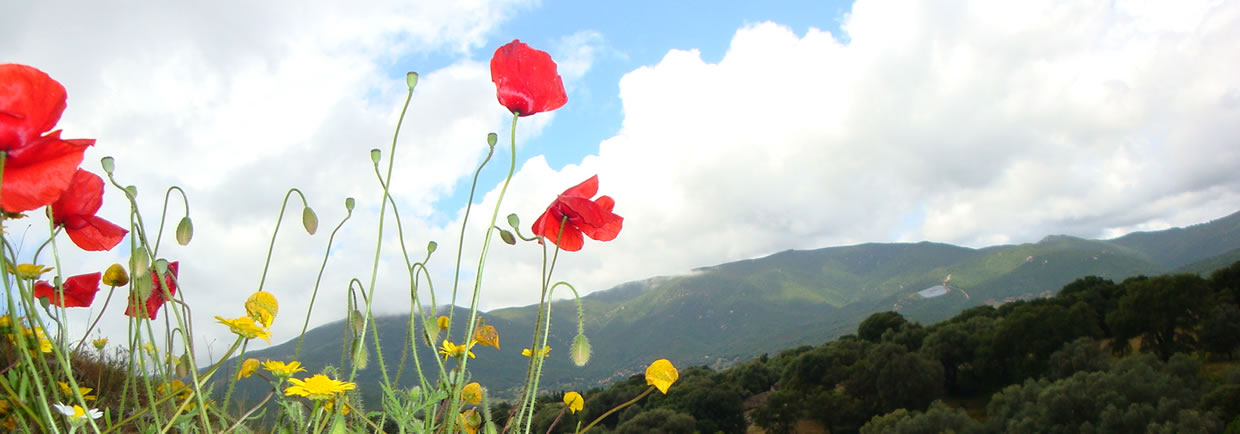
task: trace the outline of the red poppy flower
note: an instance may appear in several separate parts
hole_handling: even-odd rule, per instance
[[[66,106],[66,93],[64,87],[39,70],[25,65],[0,64],[0,152],[6,152],[0,198],[0,208],[15,213],[36,209],[55,201],[68,186],[74,172],[82,161],[85,148],[94,144],[94,139],[61,139],[59,130],[44,134],[54,127]]]
[[[67,307],[89,307],[100,288],[101,272],[87,274],[68,277],[63,284],[63,300],[59,297],[56,288],[44,280],[36,282],[33,293],[35,298],[48,297],[52,305]]]
[[[561,78],[557,71],[557,66],[548,53],[532,48],[516,39],[498,48],[490,62],[492,79],[496,86],[499,103],[520,116],[527,116],[541,112],[551,111],[561,107],[566,103],[567,97]]]
[[[578,185],[570,188],[561,194],[557,198],[535,222],[532,228],[533,233],[558,244],[561,249],[568,251],[579,251],[584,243],[583,234],[599,241],[609,241],[614,239],[622,228],[623,218],[612,212],[615,202],[611,197],[604,195],[594,200],[590,200],[598,191],[598,179],[595,175]],[[563,222],[563,231],[560,230]]]
[[[124,237],[128,231],[94,214],[101,208],[104,183],[100,177],[90,172],[79,169],[74,174],[68,189],[52,204],[52,217],[55,224],[64,226],[67,234],[80,248],[90,251],[106,251],[116,246]]]
[[[168,270],[162,285],[155,270],[151,270],[151,278],[153,284],[151,293],[146,297],[145,304],[146,313],[150,319],[154,320],[159,309],[168,299],[164,297],[163,289],[166,285],[170,296],[174,296],[177,290],[177,286],[174,280],[178,273],[179,262],[172,262],[168,264]],[[142,307],[137,299],[136,294],[131,294],[129,304],[124,315],[135,317],[142,315]]]

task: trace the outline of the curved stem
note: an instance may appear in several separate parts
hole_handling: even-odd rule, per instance
[[[183,200],[185,211],[185,215],[188,216],[189,214],[188,198],[184,191],[179,186],[171,186],[166,192],[160,222],[159,228],[157,232],[157,238],[153,248],[152,255],[157,255],[158,250],[162,239],[162,235],[166,220],[166,215],[168,204],[172,191],[175,190],[180,193]]]
[[[621,409],[633,404],[652,392],[656,388],[653,386],[649,386],[644,392],[631,400],[621,404],[618,406],[604,413],[578,432],[577,434],[584,434],[584,433],[607,417]]]
[[[323,274],[329,258],[334,239],[338,232],[342,227],[350,218],[352,213],[352,209],[347,209],[347,214],[333,230],[329,237],[326,250],[323,261],[318,272],[307,312],[303,326],[298,338],[293,357],[295,361],[299,356],[301,348],[308,326]]]
[[[303,206],[309,206],[303,194],[296,188],[292,188],[287,192],[281,207],[273,233],[267,254],[257,291],[262,291],[263,289],[269,268],[276,238],[277,237],[284,213],[286,209],[288,201],[292,194],[296,192],[303,202]]]
[[[511,124],[510,143],[510,163],[507,175],[498,195],[484,239],[474,279],[473,293],[471,298],[470,311],[467,329],[463,339],[467,342],[472,337],[476,327],[478,306],[486,261],[490,245],[494,232],[490,228],[495,226],[502,203],[515,171],[516,150],[515,137],[516,128],[519,115],[514,113]],[[455,399],[459,394],[464,385],[464,381],[456,381],[451,395],[450,409],[454,415],[459,405],[459,400]],[[464,379],[469,357],[463,357],[457,370],[458,380]],[[450,419],[447,425],[449,430],[454,426],[455,419]]]

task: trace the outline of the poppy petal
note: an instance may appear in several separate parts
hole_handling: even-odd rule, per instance
[[[110,250],[122,241],[128,231],[102,218],[95,216],[88,216],[81,219],[86,224],[78,229],[65,229],[71,240],[80,248],[87,251],[106,251]]]
[[[598,190],[598,178],[596,174],[590,178],[575,186],[569,188],[563,192],[560,196],[577,197],[589,199],[596,195]]]
[[[93,216],[101,208],[104,183],[100,177],[88,171],[78,169],[73,175],[68,187],[56,201],[52,203],[53,221],[57,223],[64,223],[68,216]]]
[[[66,92],[64,87],[45,73],[30,66],[15,64],[0,64],[0,150],[7,151],[22,147],[54,127],[66,107]]]
[[[604,195],[595,200],[595,202],[598,206],[607,212],[612,212],[614,208],[615,204],[614,199],[609,196]]]
[[[562,80],[557,71],[557,66],[548,53],[532,48],[516,39],[498,48],[491,61],[492,79],[497,88],[497,96],[500,104],[521,116],[528,116],[536,113],[554,110],[564,105],[567,99]]]
[[[0,197],[0,206],[6,211],[15,213],[32,210],[49,204],[57,200],[68,187],[73,175],[82,161],[86,147],[94,144],[94,140],[61,140],[57,131],[24,148],[12,151],[6,161],[3,176],[3,193]]]
[[[35,282],[34,297],[48,297],[51,304],[66,307],[89,307],[93,302],[95,296],[99,290],[102,273],[97,272],[81,275],[73,276],[66,279],[63,285],[63,301],[59,298],[55,287],[44,281]]]

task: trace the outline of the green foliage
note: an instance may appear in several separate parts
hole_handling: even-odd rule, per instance
[[[667,409],[656,409],[641,413],[617,427],[616,434],[691,434],[695,432],[695,421],[692,416]]]
[[[1189,358],[1179,357],[1164,363],[1148,354],[1123,359],[1104,372],[1080,372],[1061,380],[1027,380],[1023,385],[1012,385],[995,395],[987,407],[988,425],[991,431],[1011,433],[1145,432],[1149,430],[1213,428],[1204,432],[1216,432],[1222,426],[1213,416],[1196,411],[1199,382],[1195,369],[1201,366]]]
[[[872,314],[860,323],[857,329],[857,336],[861,339],[875,343],[879,342],[884,333],[890,330],[897,330],[909,323],[903,316],[896,312],[892,311],[887,312],[881,312]]]
[[[1065,345],[1050,355],[1046,377],[1051,380],[1057,380],[1067,378],[1079,372],[1086,372],[1103,371],[1109,367],[1109,360],[1107,354],[1102,350],[1098,341],[1089,337],[1082,337]]]
[[[898,409],[890,413],[873,418],[859,430],[863,434],[935,434],[947,432],[966,434],[983,432],[981,423],[971,418],[965,411],[958,408],[949,407],[941,401],[934,401],[926,411],[910,411],[903,409]]]
[[[1141,338],[1141,351],[1151,351],[1166,361],[1174,352],[1189,351],[1195,348],[1197,340],[1194,332],[1211,302],[1212,291],[1206,280],[1196,275],[1178,274],[1124,282],[1124,295],[1120,299],[1117,308],[1106,317],[1117,343],[1125,344],[1131,338]]]
[[[783,434],[792,433],[797,421],[803,415],[802,400],[802,395],[791,390],[777,390],[767,395],[765,405],[754,410],[752,416],[755,424],[765,429],[771,434]]]

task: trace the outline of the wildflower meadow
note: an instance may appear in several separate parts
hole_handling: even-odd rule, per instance
[[[179,258],[165,256],[160,244],[190,245],[195,235],[187,196],[181,188],[170,185],[163,196],[163,215],[141,215],[137,189],[127,185],[121,162],[105,156],[97,165],[82,160],[95,139],[64,138],[56,125],[67,106],[68,90],[34,65],[0,64],[0,204],[5,228],[34,213],[45,213],[50,223],[32,255],[11,243],[11,233],[1,234],[5,299],[0,327],[0,430],[42,433],[111,432],[446,433],[530,433],[536,404],[561,406],[560,415],[581,411],[586,402],[579,391],[564,392],[562,402],[538,403],[545,358],[568,356],[577,367],[589,363],[592,353],[581,302],[573,283],[556,280],[554,273],[559,254],[589,254],[586,247],[597,248],[621,235],[624,219],[615,212],[616,199],[599,193],[603,182],[596,175],[564,190],[527,227],[515,213],[502,219],[498,213],[517,164],[517,125],[522,118],[556,110],[569,102],[552,56],[515,40],[497,49],[489,64],[499,103],[513,113],[508,170],[494,208],[474,218],[467,204],[464,218],[490,219],[478,258],[455,258],[456,270],[475,273],[473,288],[452,288],[450,300],[437,300],[425,263],[436,251],[437,241],[427,240],[422,254],[404,243],[408,240],[389,189],[401,123],[415,96],[418,74],[407,74],[408,91],[388,152],[368,150],[378,181],[379,229],[369,275],[347,283],[349,340],[341,355],[345,363],[311,373],[297,360],[260,360],[243,355],[251,339],[286,341],[304,338],[315,300],[346,284],[320,282],[306,292],[310,300],[308,312],[281,312],[279,299],[264,289],[266,267],[254,293],[236,306],[235,316],[196,317],[183,295],[207,283],[178,279]],[[528,243],[542,249],[540,310],[534,323],[528,346],[505,346],[503,351],[518,351],[529,359],[523,385],[508,414],[496,416],[488,386],[472,380],[470,360],[488,355],[476,347],[500,348],[501,331],[479,316],[479,303],[487,293],[485,274],[488,248],[497,243]],[[410,297],[405,349],[380,348],[372,310],[384,234],[398,231]],[[382,402],[361,402],[357,373],[368,366],[370,353],[408,351],[418,377],[413,386],[401,387],[389,377],[384,357],[375,357],[381,376]],[[577,298],[578,328],[570,349],[553,353],[548,343],[551,299],[568,291]],[[602,419],[657,391],[666,395],[679,373],[668,359],[650,360],[645,390],[589,423],[576,423],[575,432],[589,432]],[[119,249],[128,253],[128,262],[99,270],[65,270],[58,254],[64,249],[104,252]],[[205,356],[194,345],[195,332],[205,327],[227,328],[236,337],[225,352],[204,367]],[[288,190],[279,219],[300,200],[302,227],[313,236],[321,224],[299,189]],[[238,412],[231,403],[235,386],[242,381],[267,383],[265,397]],[[126,325],[128,333],[123,337],[92,338],[92,331],[104,322]],[[273,336],[272,323],[299,320],[303,322],[301,336]],[[107,190],[106,200],[128,202],[129,215],[99,216]],[[85,325],[66,320],[69,310],[88,308],[97,314]],[[492,132],[485,137],[490,150],[478,167],[489,164],[500,139]],[[339,229],[350,221],[348,215],[329,233],[324,268]],[[435,307],[460,303],[469,309],[437,311]],[[435,354],[433,366],[422,363],[418,354]],[[351,214],[356,200],[345,197],[345,207]],[[161,197],[145,193],[141,200]]]

